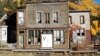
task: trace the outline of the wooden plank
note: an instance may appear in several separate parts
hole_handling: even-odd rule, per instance
[[[72,53],[96,53],[98,51],[92,50],[84,50],[80,51],[69,51]]]
[[[44,49],[14,49],[11,51],[41,51],[39,52],[44,51],[52,51],[50,52],[57,51],[57,52],[62,51],[62,52],[65,51],[70,51],[66,49],[49,49],[51,50],[47,49],[46,50]]]

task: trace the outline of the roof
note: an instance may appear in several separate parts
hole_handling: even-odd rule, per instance
[[[51,0],[53,1],[49,0],[42,0],[44,1],[40,0],[39,1],[37,0],[35,1],[26,1],[26,4],[30,4],[37,3],[50,3],[61,2],[67,2],[69,0]]]
[[[80,12],[90,12],[90,10],[69,10],[69,13]]]
[[[4,21],[3,20],[7,19],[7,13],[6,13],[0,18],[0,22]]]

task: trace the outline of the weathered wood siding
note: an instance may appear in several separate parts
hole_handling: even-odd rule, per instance
[[[26,9],[26,23],[28,28],[47,28],[60,27],[66,27],[69,25],[67,24],[68,18],[68,10],[67,3],[65,2],[60,2],[56,3],[41,3],[31,4],[27,4]],[[42,19],[42,23],[38,24],[36,21],[36,11],[50,12],[50,24],[46,24],[45,21],[45,19]],[[55,10],[59,11],[59,17],[58,15],[59,19],[58,17],[58,23],[54,23],[52,17],[51,13],[52,15],[52,11],[54,11]]]

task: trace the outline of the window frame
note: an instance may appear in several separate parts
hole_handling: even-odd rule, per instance
[[[31,35],[32,37],[31,36],[30,43],[31,45],[34,45],[34,37],[35,35],[32,36],[32,31],[35,32],[34,30],[28,30],[28,44],[29,44],[30,32],[29,31],[31,31]],[[33,38],[33,39],[32,38]],[[32,40],[31,40],[32,39]]]
[[[69,16],[69,24],[72,24],[72,16]]]
[[[41,45],[41,29],[30,29],[29,28],[28,33],[28,40],[29,38],[29,32],[30,30],[33,31],[34,31],[34,35],[33,40],[33,42],[32,40],[33,44],[27,44],[30,45]],[[38,31],[39,30],[40,32],[40,36],[35,36],[37,30]],[[40,42],[38,42],[38,41],[40,37]]]
[[[52,18],[54,23],[58,23],[59,21],[59,11],[58,10],[54,10],[53,12],[52,10]],[[57,13],[55,17],[54,14],[54,13]]]
[[[78,29],[77,36],[81,36],[85,36],[85,29]],[[82,31],[83,31],[83,32],[82,33]],[[84,35],[83,34],[84,32]]]
[[[82,15],[80,17],[80,24],[85,24],[85,17],[86,16]]]
[[[65,43],[65,42],[64,38],[65,40],[64,34],[64,30],[53,30],[54,40],[53,40],[55,45],[60,45]],[[61,37],[61,31],[63,31],[63,37]],[[58,34],[59,32],[59,36],[58,38]]]
[[[17,15],[17,19],[18,17],[17,21],[18,25],[25,25],[25,14],[24,10],[18,10]],[[20,14],[23,13],[23,15],[22,16],[18,15]]]
[[[45,23],[48,23],[49,25],[50,21],[50,13],[48,12],[43,13],[45,14]]]
[[[40,23],[41,25],[43,16],[43,11],[36,11],[36,23]],[[39,18],[37,15],[37,13],[40,13],[39,17],[40,16]]]

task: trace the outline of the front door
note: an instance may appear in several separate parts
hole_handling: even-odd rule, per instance
[[[19,38],[19,48],[23,48],[24,46],[24,31],[20,31]]]
[[[24,35],[19,35],[19,48],[23,48],[24,39],[23,41],[24,38]]]
[[[52,48],[52,34],[42,34],[42,43],[41,47],[44,48]]]

